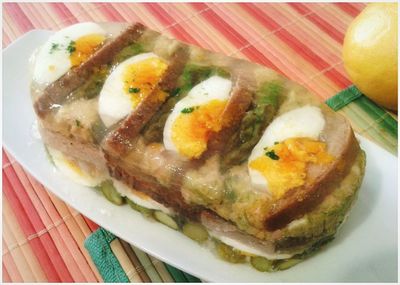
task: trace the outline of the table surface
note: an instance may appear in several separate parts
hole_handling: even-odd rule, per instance
[[[352,84],[345,73],[341,56],[342,43],[346,29],[354,17],[366,6],[362,3],[314,3],[310,4],[296,3],[263,3],[229,4],[197,3],[193,4],[149,3],[4,3],[3,8],[3,47],[7,46],[21,35],[33,29],[59,29],[74,23],[88,21],[107,22],[112,21],[141,22],[150,28],[159,31],[183,41],[232,56],[247,59],[274,69],[309,89],[324,101]],[[83,245],[84,239],[99,227],[51,194],[16,162],[13,158],[3,150],[3,282],[49,281],[92,282],[103,281]],[[113,247],[114,252],[131,281],[173,282],[177,280],[163,263],[117,239]],[[350,115],[358,110],[342,111],[350,119],[355,130],[385,147],[389,144],[397,146],[397,136],[395,141],[387,139],[381,134],[375,135],[369,132],[372,125]]]

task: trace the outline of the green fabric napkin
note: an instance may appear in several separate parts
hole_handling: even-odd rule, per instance
[[[114,254],[109,244],[116,238],[113,234],[102,228],[100,228],[94,232],[86,239],[84,244],[104,281],[104,282],[123,283],[130,282],[125,272],[121,266],[117,258]],[[163,263],[175,282],[194,283],[199,283],[201,280],[174,267],[165,263]]]
[[[118,260],[111,250],[110,244],[116,237],[111,233],[107,231],[102,228],[100,228],[94,232],[85,240],[84,244],[104,281],[105,282],[116,282],[120,283],[125,282],[129,282],[128,278],[121,266]]]

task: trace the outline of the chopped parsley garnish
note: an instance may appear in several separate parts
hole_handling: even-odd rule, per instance
[[[181,88],[177,88],[173,90],[170,95],[173,97],[177,96],[177,94],[178,96],[181,90]]]
[[[76,125],[77,127],[81,127],[81,122],[79,120],[75,120]]]
[[[70,41],[70,42],[66,49],[67,49],[67,51],[71,54],[76,50],[75,43],[76,45],[75,41]]]
[[[182,113],[186,114],[191,113],[196,109],[199,107],[197,106],[193,107],[188,107],[181,110],[181,114]]]
[[[273,160],[279,160],[279,156],[275,154],[274,150],[270,150],[272,151],[268,151],[264,154]]]
[[[279,143],[280,142],[275,141],[274,144],[275,145]]]
[[[130,87],[129,89],[129,93],[136,93],[140,92],[140,89],[138,88],[134,88]]]
[[[51,45],[50,54],[51,54],[55,51],[59,50],[59,44],[53,43]]]

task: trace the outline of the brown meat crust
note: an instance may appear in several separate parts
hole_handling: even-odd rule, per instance
[[[146,194],[156,201],[172,209],[176,212],[183,216],[195,221],[199,220],[201,211],[203,210],[203,207],[195,205],[188,205],[184,200],[178,186],[177,189],[165,188],[152,177],[136,169],[133,171],[119,165],[119,160],[116,160],[106,154],[107,164],[110,175],[115,178],[122,181],[127,185],[138,191],[142,192]]]
[[[159,94],[159,90],[166,92],[172,91],[176,86],[177,81],[185,66],[189,55],[186,47],[179,47],[173,54],[169,65],[157,87],[145,98],[141,102],[137,107],[135,111],[130,114],[115,131],[110,133],[106,138],[104,145],[104,148],[109,152],[116,156],[120,156],[127,152],[131,145],[131,141],[138,135],[145,125],[163,104],[166,98],[160,99]]]
[[[271,254],[276,252],[275,245],[273,241],[268,241],[257,239],[257,238],[246,233],[240,231],[235,225],[230,222],[223,219],[214,213],[208,210],[204,210],[201,214],[201,221],[204,226],[210,230],[240,241],[245,244],[251,247],[256,248],[261,251]]]
[[[86,61],[77,67],[72,69],[59,79],[45,89],[42,96],[35,102],[34,107],[37,114],[40,118],[44,118],[49,111],[50,113],[52,105],[60,105],[65,101],[69,94],[85,82],[92,74],[94,70],[104,64],[106,64],[112,60],[118,52],[120,52],[122,49],[138,39],[143,33],[146,28],[141,23],[137,23],[130,26],[113,40],[105,44],[99,49]]]
[[[226,142],[227,138],[231,137],[235,131],[240,127],[240,123],[251,104],[252,100],[252,92],[245,87],[246,85],[242,78],[238,77],[239,78],[233,79],[234,85],[231,92],[230,98],[221,116],[221,122],[222,128],[219,132],[211,134],[208,144],[208,151],[202,157],[207,157],[213,153],[220,151],[225,147]]]
[[[337,158],[334,162],[326,166],[313,166],[308,170],[309,181],[305,186],[290,190],[280,199],[276,201],[265,220],[265,228],[270,231],[276,230],[281,228],[310,211],[323,201],[323,199],[333,191],[338,183],[346,176],[354,162],[360,150],[360,148],[349,123],[340,114],[335,114],[325,109],[324,113],[326,121],[326,125],[324,133],[329,153],[333,155]]]

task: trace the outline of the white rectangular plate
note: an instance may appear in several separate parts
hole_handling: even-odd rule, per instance
[[[61,199],[109,231],[150,254],[174,266],[205,280],[219,282],[314,282],[397,281],[397,158],[365,139],[360,138],[361,145],[367,154],[367,167],[364,181],[357,201],[348,219],[339,232],[335,240],[313,257],[288,270],[274,273],[260,273],[248,265],[234,265],[220,260],[207,249],[202,247],[185,236],[158,223],[147,220],[127,206],[114,206],[94,190],[74,184],[56,171],[46,157],[42,142],[37,136],[35,128],[35,117],[29,93],[27,67],[30,54],[50,36],[50,31],[36,30],[24,35],[3,51],[3,142],[6,149],[37,179]]]

